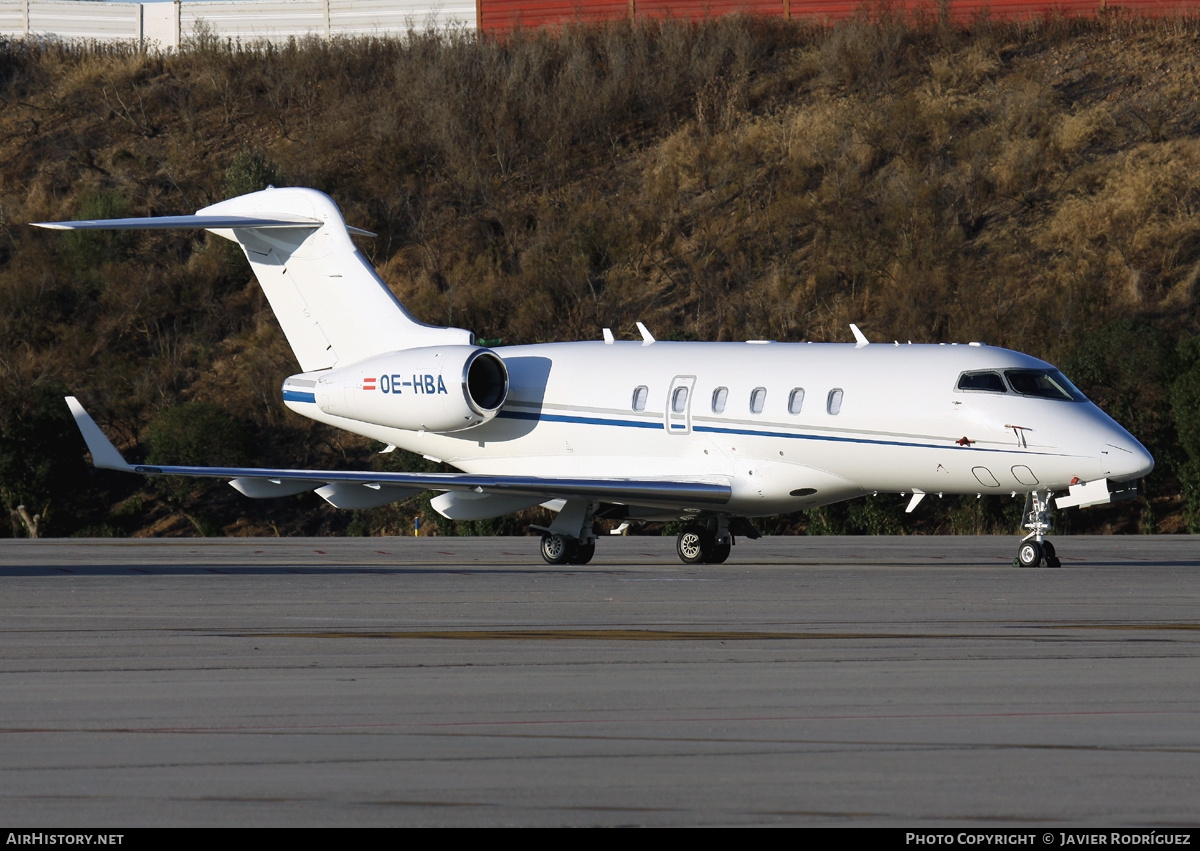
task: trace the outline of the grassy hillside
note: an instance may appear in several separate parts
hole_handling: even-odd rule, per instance
[[[457,325],[506,344],[597,337],[603,325],[629,335],[639,319],[663,339],[850,340],[847,324],[856,321],[874,340],[981,341],[1021,350],[1057,363],[1159,458],[1146,501],[1065,518],[1070,528],[1179,531],[1200,523],[1200,350],[1196,292],[1200,269],[1200,23],[1194,18],[979,22],[965,29],[876,13],[828,29],[732,17],[702,24],[644,22],[479,40],[471,33],[246,47],[198,36],[186,51],[168,57],[97,45],[0,42],[0,495],[7,515],[23,503],[44,534],[405,533],[424,509],[418,502],[367,512],[335,512],[313,495],[252,503],[220,485],[153,483],[87,469],[60,395],[75,391],[131,459],[321,466],[397,463],[394,456],[372,456],[365,441],[303,421],[282,409],[278,383],[296,364],[237,249],[201,235],[155,233],[55,234],[26,227],[27,221],[186,212],[269,183],[315,186],[335,197],[350,223],[380,234],[361,245],[398,296],[425,322]],[[783,519],[772,528],[818,531],[1009,530],[1014,506],[946,500],[907,518],[896,496]],[[520,531],[520,520],[470,528]],[[26,534],[17,516],[0,534]]]

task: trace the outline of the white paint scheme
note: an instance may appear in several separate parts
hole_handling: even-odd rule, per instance
[[[1080,483],[1134,481],[1150,472],[1154,461],[1136,439],[1090,402],[957,389],[962,372],[1017,369],[1054,371],[1049,364],[1024,354],[982,345],[873,344],[854,326],[855,344],[660,342],[639,322],[640,340],[558,343],[492,349],[507,370],[506,394],[493,417],[473,426],[397,428],[407,404],[427,401],[406,391],[382,393],[381,363],[433,364],[435,353],[473,350],[469,331],[424,325],[403,308],[354,247],[337,208],[326,195],[307,189],[272,189],[217,204],[190,217],[55,224],[59,228],[190,227],[250,223],[211,231],[241,244],[305,372],[284,380],[284,402],[295,413],[448,463],[467,475],[433,475],[221,468],[137,467],[134,471],[224,477],[249,496],[281,495],[312,488],[339,507],[375,506],[426,487],[446,492],[434,504],[445,516],[470,519],[497,516],[557,497],[559,516],[549,531],[594,546],[592,520],[597,510],[626,519],[713,518],[717,540],[728,541],[728,520],[780,514],[878,492],[912,495],[912,509],[924,494],[1009,494],[1078,490]],[[74,399],[71,406],[98,466],[131,470]],[[322,386],[336,376],[336,407],[323,403]],[[800,412],[789,412],[789,397],[799,387],[805,392]],[[723,410],[713,411],[717,388],[727,388]],[[636,388],[646,387],[644,410],[635,410]],[[760,412],[751,409],[754,391],[766,391]],[[389,376],[398,389],[404,374]]]
[[[500,476],[552,469],[562,477],[604,477],[620,470],[682,480],[700,474],[727,478],[734,489],[728,512],[745,516],[771,515],[838,501],[873,492],[1006,494],[1038,488],[1066,489],[1072,480],[1123,479],[1144,475],[1152,462],[1142,446],[1093,404],[955,390],[961,372],[986,368],[1053,368],[1021,353],[983,346],[811,344],[643,343],[618,341],[565,343],[496,349],[508,366],[512,390],[497,419],[469,430],[447,434],[404,431],[323,414],[314,403],[287,401],[287,407],[301,415],[443,460],[467,472]],[[691,434],[669,434],[664,425],[671,383],[686,372],[697,382],[690,396]],[[787,413],[788,393],[797,386],[806,389],[805,404],[799,416]],[[724,413],[711,413],[711,394],[721,385],[730,388]],[[750,413],[750,392],[760,385],[768,390],[762,414]],[[645,412],[631,410],[632,395],[638,384],[650,388]],[[837,387],[845,391],[839,415],[826,413],[826,396]],[[997,484],[985,487],[972,470],[986,466]],[[1009,425],[1014,422],[1027,428],[1023,447]],[[1018,480],[1013,467],[1028,468],[1037,479]],[[814,487],[812,496],[792,497],[791,491]],[[955,443],[964,436],[974,443],[968,447]]]

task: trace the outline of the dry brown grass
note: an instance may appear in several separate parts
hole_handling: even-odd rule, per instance
[[[277,463],[291,463],[276,388],[289,360],[285,346],[244,267],[200,238],[151,235],[97,249],[29,232],[23,222],[76,216],[89,197],[119,201],[132,215],[187,211],[222,198],[235,159],[253,155],[294,182],[330,192],[352,222],[381,234],[364,248],[405,303],[425,321],[460,325],[508,343],[597,336],[602,325],[630,333],[639,319],[665,339],[845,339],[852,320],[877,338],[928,341],[986,340],[1061,362],[1080,340],[1120,315],[1141,315],[1175,340],[1195,334],[1199,251],[1200,29],[1195,18],[980,22],[966,29],[879,15],[823,30],[735,17],[703,24],[640,22],[480,40],[466,33],[241,47],[200,35],[181,55],[159,56],[97,45],[0,44],[0,307],[0,380],[17,387],[61,379],[95,394],[97,412],[134,442],[156,410],[182,399],[216,402],[256,426]],[[320,442],[316,464],[364,447]]]

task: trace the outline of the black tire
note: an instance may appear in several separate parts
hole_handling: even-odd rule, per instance
[[[707,561],[711,547],[711,539],[707,530],[697,526],[688,526],[677,536],[677,555],[684,564],[701,564]]]
[[[570,562],[578,546],[575,540],[563,535],[547,533],[542,536],[540,549],[543,559],[548,563],[554,565],[565,564]]]
[[[596,547],[596,542],[594,539],[588,543],[578,543],[570,560],[569,563],[574,564],[586,564],[590,562],[594,555]]]
[[[1061,567],[1061,562],[1056,556],[1055,548],[1051,542],[1045,541],[1042,546],[1044,559],[1046,567],[1055,568]]]
[[[1042,546],[1035,541],[1028,541],[1022,543],[1019,547],[1017,561],[1021,567],[1030,568],[1040,566],[1044,557]]]
[[[728,558],[731,552],[732,546],[731,541],[726,541],[724,544],[714,542],[711,547],[706,563],[713,564],[723,564]]]

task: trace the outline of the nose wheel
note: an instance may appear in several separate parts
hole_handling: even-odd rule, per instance
[[[1054,546],[1048,541],[1044,541],[1040,544],[1035,541],[1028,541],[1021,544],[1018,551],[1017,562],[1020,567],[1036,567],[1040,566],[1053,567],[1061,567],[1061,562],[1056,558]]]
[[[1052,493],[1047,490],[1044,494],[1036,492],[1030,493],[1027,498],[1023,514],[1023,528],[1030,530],[1019,546],[1017,555],[1012,566],[1025,568],[1042,567],[1056,568],[1061,566],[1053,544],[1044,538],[1052,528],[1052,522],[1050,504]]]

